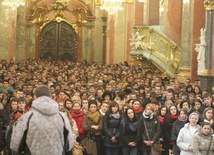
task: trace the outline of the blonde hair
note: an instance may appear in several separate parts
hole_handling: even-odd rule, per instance
[[[145,111],[148,107],[154,112],[155,109],[154,104],[150,103],[148,103],[145,107]]]

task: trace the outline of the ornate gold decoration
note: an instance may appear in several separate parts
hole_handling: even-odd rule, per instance
[[[55,15],[56,20],[58,18],[66,19],[66,17],[64,13],[64,12],[67,8],[67,4],[65,1],[64,3],[59,0],[57,0],[55,4],[51,5],[54,11],[56,12],[54,13]]]
[[[204,0],[204,5],[207,11],[208,10],[214,10],[214,0]]]
[[[181,65],[181,56],[182,50],[169,38],[163,34],[157,31],[150,27],[146,26],[135,26],[134,29],[134,36],[138,36],[139,33],[142,37],[143,36],[141,43],[141,48],[136,50],[136,52],[133,51],[135,51],[133,48],[132,56],[134,53],[138,54],[134,57],[138,60],[141,60],[143,56],[143,52],[146,51],[150,53],[155,56],[158,62],[160,61],[164,64],[171,67],[173,70],[177,71],[178,69]],[[134,41],[133,43],[135,44],[136,42]],[[132,40],[134,39],[129,39]]]
[[[212,76],[212,70],[203,70],[205,71],[201,73],[201,75],[206,76]]]
[[[44,16],[49,12],[47,5],[42,6],[44,7],[34,7],[33,10],[32,15],[29,17],[26,18],[30,21],[30,25],[29,23],[30,26],[35,25],[37,26],[37,35],[43,26],[44,25],[48,22],[49,22],[50,19]]]
[[[67,4],[66,2],[62,2],[61,0],[57,0],[56,2],[49,7],[46,5],[40,6],[43,4],[39,3],[41,2],[35,3],[34,7],[30,12],[29,14],[31,14],[30,16],[26,16],[26,18],[29,22],[29,25],[27,26],[31,26],[36,25],[37,29],[37,34],[39,34],[39,33],[46,24],[52,21],[62,22],[63,21],[67,22],[69,24],[75,29],[76,33],[79,33],[81,29],[82,26],[88,21],[92,22],[93,20],[94,22],[95,18],[92,14],[89,7],[81,2],[79,2],[81,5],[81,7],[76,5],[73,6],[73,10],[72,11],[68,9]],[[67,13],[70,13],[76,16],[76,21],[72,23],[68,22],[66,18],[65,11],[67,11]],[[48,15],[52,13],[53,12],[55,16],[54,19],[50,19],[49,20]]]

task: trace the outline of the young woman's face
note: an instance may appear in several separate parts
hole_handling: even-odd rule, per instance
[[[187,115],[182,111],[181,110],[180,115],[181,119],[185,120],[186,118],[187,120]]]
[[[202,133],[206,135],[209,135],[211,131],[211,129],[210,125],[204,125],[202,128]]]
[[[97,108],[98,107],[94,104],[91,104],[89,108],[89,111],[92,113],[96,112]]]
[[[199,93],[200,91],[198,87],[195,87],[194,91],[195,89],[195,93]]]
[[[112,113],[116,113],[117,112],[119,107],[117,106],[113,106],[112,108],[111,106]]]
[[[132,107],[133,105],[133,101],[132,99],[129,103],[129,106]]]
[[[188,111],[189,107],[189,106],[187,102],[184,102],[182,106],[182,108],[187,109]]]
[[[172,115],[176,115],[177,114],[177,110],[175,106],[171,106],[170,108],[170,112]]]
[[[166,107],[163,107],[161,110],[161,115],[164,116],[165,116],[167,111]]]
[[[133,119],[134,117],[134,111],[132,109],[128,109],[127,114],[127,115],[129,119]]]
[[[108,109],[108,104],[104,103],[101,105],[101,111],[105,113]]]
[[[148,106],[145,110],[145,112],[149,115],[153,113],[152,109]]]
[[[210,121],[213,117],[213,111],[212,110],[208,110],[205,114],[206,119]]]
[[[135,101],[132,106],[134,109],[138,109],[140,106],[140,102],[139,101]]]
[[[195,101],[197,102],[195,102],[195,106],[198,110],[201,106],[200,102]]]
[[[198,120],[198,116],[194,114],[190,117],[189,121],[190,123],[190,125],[195,126],[197,124]]]
[[[66,105],[65,103],[66,108],[71,109],[72,107],[72,103],[70,101],[66,101]]]
[[[81,109],[80,104],[76,103],[73,105],[73,110],[80,110]]]
[[[12,110],[17,110],[18,105],[17,102],[12,102],[11,105]]]

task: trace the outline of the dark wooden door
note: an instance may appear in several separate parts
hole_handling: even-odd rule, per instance
[[[40,46],[39,51],[40,57],[41,59],[45,59],[49,58],[53,60],[61,59],[64,60],[69,60],[76,61],[77,45],[77,35],[75,31],[72,26],[65,22],[61,22],[59,23],[54,21],[49,23],[42,29],[40,36]]]

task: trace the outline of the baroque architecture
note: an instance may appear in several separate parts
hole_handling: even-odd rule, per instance
[[[100,8],[101,0],[26,0],[26,6],[21,6],[14,10],[0,3],[0,12],[1,16],[0,21],[0,47],[1,53],[0,58],[8,60],[13,59],[17,62],[24,59],[35,58],[67,59],[74,61],[81,61],[86,60],[90,62],[115,63],[127,61],[132,65],[141,64],[147,62],[152,64],[171,77],[178,76],[181,81],[189,77],[192,81],[201,79],[202,88],[209,87],[210,90],[214,84],[214,63],[212,59],[214,56],[212,35],[213,37],[213,14],[214,4],[213,0],[144,0],[140,2],[137,0],[123,0],[122,9],[113,14],[109,14]],[[201,30],[205,30],[204,33],[206,43],[201,46]],[[197,65],[203,63],[203,68]],[[6,0],[0,0],[1,3]]]

